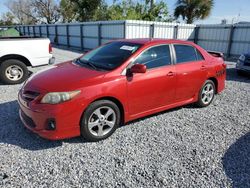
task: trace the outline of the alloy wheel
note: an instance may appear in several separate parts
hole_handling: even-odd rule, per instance
[[[210,83],[208,83],[203,87],[201,95],[201,99],[204,104],[209,104],[213,98],[214,96],[214,88],[212,84]]]
[[[116,119],[117,118],[116,115],[115,111],[110,107],[106,106],[104,106],[97,108],[90,116],[88,122],[88,129],[92,135],[96,136],[101,137],[109,133],[115,125]]]

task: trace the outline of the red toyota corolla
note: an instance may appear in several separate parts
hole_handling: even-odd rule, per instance
[[[132,40],[123,40],[110,42],[95,49],[75,60],[59,64],[49,69],[36,74],[29,78],[23,86],[19,93],[20,115],[22,121],[27,128],[45,138],[54,140],[78,136],[82,135],[87,141],[97,141],[109,137],[116,129],[120,125],[132,120],[162,111],[168,109],[191,103],[197,103],[198,106],[203,107],[208,106],[212,101],[215,94],[221,92],[225,86],[226,66],[220,53],[211,52],[209,53],[192,42],[173,40],[147,39],[136,39]]]

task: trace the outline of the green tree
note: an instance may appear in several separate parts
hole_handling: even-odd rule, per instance
[[[101,4],[102,0],[68,0],[71,1],[73,4],[73,9],[76,13],[76,21],[82,21],[80,22],[87,21],[92,21],[93,19],[93,17],[96,11]]]
[[[176,7],[174,12],[174,16],[177,18],[181,17],[180,16],[189,24],[193,23],[194,21],[200,19],[204,19],[210,15],[214,2],[213,0],[177,0]]]
[[[159,3],[155,3],[154,0],[146,0],[144,5],[142,6],[143,8],[142,14],[142,18],[143,20],[154,21],[163,21],[167,20],[168,14],[167,4],[165,2],[161,1]]]
[[[141,2],[137,2],[130,0],[124,0],[120,1],[114,1],[112,5],[108,8],[108,14],[109,20],[126,20],[124,19],[133,20],[139,20],[158,21],[164,21],[166,20],[168,15],[167,4],[162,1],[155,3],[154,0],[145,0]]]
[[[60,12],[62,16],[62,20],[65,24],[66,21],[68,23],[73,21],[76,20],[76,16],[77,14],[75,10],[75,5],[72,1],[68,0],[61,0],[60,5]]]
[[[109,20],[126,20],[126,19],[130,20],[141,19],[142,15],[141,14],[141,6],[137,3],[135,3],[131,0],[122,0],[121,2],[115,1],[112,3],[114,4],[109,7],[108,8],[108,14]]]
[[[93,20],[96,21],[102,21],[109,20],[108,7],[107,3],[103,0],[102,0],[100,4],[95,11],[94,15],[93,16]]]

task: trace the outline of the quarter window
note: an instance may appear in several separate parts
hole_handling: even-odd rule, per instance
[[[175,50],[176,54],[176,62],[177,64],[182,63],[188,62],[199,61],[204,59],[200,53],[193,47],[188,45],[174,45]]]
[[[143,64],[146,65],[147,69],[155,68],[171,64],[171,59],[169,45],[162,45],[154,47],[153,47],[143,52],[135,61],[135,63]]]
[[[204,58],[202,54],[196,49],[197,55],[197,60],[200,61],[204,60]]]

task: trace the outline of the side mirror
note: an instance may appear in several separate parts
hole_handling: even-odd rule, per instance
[[[130,69],[130,72],[133,73],[146,73],[146,66],[142,64],[137,64],[133,65]]]

